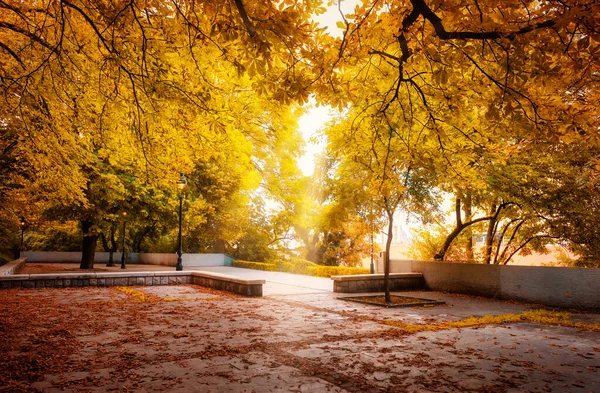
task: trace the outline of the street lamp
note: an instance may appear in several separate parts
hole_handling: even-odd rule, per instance
[[[374,266],[374,239],[373,230],[371,230],[370,239],[370,249],[370,274],[374,274],[375,271]]]
[[[19,225],[21,230],[21,234],[20,245],[16,253],[15,254],[16,259],[20,258],[21,252],[23,251],[24,241],[24,231],[26,224],[25,220],[23,217],[19,217]]]
[[[178,186],[180,191],[179,196],[179,225],[178,242],[178,246],[177,255],[178,255],[176,267],[176,271],[183,271],[182,258],[182,208],[183,204],[184,192],[187,186],[187,180],[185,177],[184,172],[180,172],[180,178],[178,182]]]
[[[126,269],[126,263],[125,265],[126,255],[126,246],[125,242],[126,226],[126,220],[127,212],[122,212],[123,218],[123,225],[122,246],[121,265],[121,269]]]
[[[375,273],[374,260],[374,220],[373,207],[371,203],[371,210],[369,216],[371,226],[370,237],[370,274],[374,274]]]
[[[25,223],[24,219],[22,219],[20,220],[21,236],[20,249],[23,250],[24,240],[24,231],[26,223]]]

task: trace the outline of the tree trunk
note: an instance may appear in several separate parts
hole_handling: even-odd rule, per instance
[[[391,303],[390,290],[389,280],[390,266],[390,250],[392,241],[393,231],[393,212],[388,210],[387,209],[388,221],[388,229],[386,245],[384,261],[384,281],[385,303]]]
[[[490,264],[491,254],[493,244],[493,240],[495,233],[495,229],[497,218],[497,208],[496,203],[492,204],[490,216],[493,217],[489,221],[488,226],[485,249],[484,258],[484,264]]]
[[[466,247],[466,253],[467,259],[470,263],[474,260],[473,241],[473,236],[472,229],[469,225],[469,227],[465,228],[467,238]],[[467,191],[465,199],[463,208],[465,215],[465,221],[469,223],[472,219],[472,195],[471,191]]]
[[[82,255],[80,269],[93,269],[94,265],[95,252],[98,236],[95,232],[90,232],[91,227],[93,226],[93,222],[85,220],[81,222],[83,234]]]
[[[114,267],[114,254],[117,250],[117,246],[115,240],[115,231],[113,226],[111,224],[110,231],[110,246],[104,233],[100,233],[100,238],[104,252],[109,252],[109,260],[106,266],[110,267]]]

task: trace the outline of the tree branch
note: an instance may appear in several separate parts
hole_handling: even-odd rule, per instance
[[[525,34],[538,29],[548,28],[555,25],[557,21],[551,20],[544,21],[536,24],[530,24],[518,30],[510,32],[491,31],[489,32],[462,31],[448,32],[443,25],[442,20],[432,11],[430,7],[425,4],[425,0],[410,0],[414,8],[413,13],[416,9],[419,14],[431,23],[438,37],[443,40],[450,40],[455,39],[464,40],[468,39],[483,40],[490,40],[502,38],[513,39],[517,36]]]
[[[253,25],[252,23],[249,19],[248,15],[242,2],[242,0],[234,0],[234,2],[243,21],[245,27],[247,31],[251,38],[255,38],[257,35],[256,30]]]
[[[12,57],[16,60],[23,69],[24,70],[26,70],[26,68],[24,64],[20,58],[11,48],[4,44],[5,43],[0,42],[0,48],[2,48]]]
[[[0,28],[4,28],[23,35],[29,38],[52,51],[56,50],[50,44],[40,37],[35,34],[21,28],[10,23],[0,21]]]

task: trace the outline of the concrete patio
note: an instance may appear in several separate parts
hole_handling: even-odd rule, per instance
[[[569,326],[561,326],[557,318],[535,322],[525,319],[515,322],[514,317],[536,307],[532,305],[432,292],[410,292],[401,294],[446,301],[442,306],[388,309],[339,300],[335,294],[312,288],[303,293],[271,294],[261,298],[246,298],[190,285],[159,287],[36,289],[13,289],[0,292],[0,349],[4,355],[0,362],[0,385],[10,391],[74,391],[281,392],[466,392],[600,392],[600,313],[572,313]],[[502,324],[480,317],[498,315],[511,321]],[[478,325],[468,326],[464,321],[471,316],[478,318]]]

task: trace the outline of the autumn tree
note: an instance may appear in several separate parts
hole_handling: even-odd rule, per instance
[[[33,187],[44,190],[45,184],[59,185],[49,193],[40,192],[42,198],[79,212],[84,233],[84,266],[88,267],[101,222],[111,213],[97,206],[107,203],[116,209],[121,202],[130,204],[137,196],[120,194],[129,177],[112,177],[103,171],[111,167],[126,167],[136,183],[161,191],[167,198],[172,194],[168,175],[182,169],[191,171],[199,157],[215,157],[233,146],[240,145],[228,152],[248,163],[261,163],[286,139],[273,114],[294,100],[304,101],[308,95],[307,87],[311,78],[302,59],[310,54],[307,44],[319,32],[309,17],[319,4],[279,2],[191,3],[145,1],[102,3],[83,1],[42,2],[31,4],[18,1],[3,1],[0,25],[0,54],[3,65],[1,79],[4,95],[4,123],[16,123],[23,151],[29,151],[36,177],[30,180]],[[260,102],[251,100],[257,92],[262,98]]]
[[[387,240],[385,248],[386,254],[384,265],[384,286],[386,302],[390,303],[389,280],[389,255],[393,232],[394,213],[399,209],[422,213],[431,213],[438,202],[434,186],[436,179],[434,160],[427,157],[427,150],[433,146],[431,135],[418,126],[417,119],[403,116],[400,105],[393,104],[384,116],[379,116],[369,108],[370,95],[366,93],[364,101],[356,101],[355,106],[326,131],[329,140],[328,153],[338,161],[335,170],[335,177],[339,183],[354,189],[368,197],[359,198],[365,209],[369,209],[385,216],[387,220]]]
[[[438,144],[415,158],[415,162],[433,160],[438,176],[435,186],[438,190],[455,194],[457,202],[456,227],[438,255],[442,257],[454,238],[477,223],[487,223],[488,240],[484,260],[506,263],[515,250],[499,250],[493,239],[500,236],[517,249],[555,237],[555,225],[535,207],[523,203],[529,191],[521,192],[518,170],[511,171],[508,164],[517,154],[525,160],[526,154],[559,156],[565,145],[598,146],[596,105],[600,47],[597,22],[598,4],[592,1],[556,2],[505,2],[500,5],[490,2],[449,2],[414,0],[409,2],[391,1],[365,1],[339,23],[343,33],[335,49],[327,53],[332,67],[324,80],[332,87],[322,97],[333,105],[357,107],[389,122],[394,131],[401,118],[412,128],[416,124]],[[501,168],[512,175],[497,181]],[[584,167],[593,166],[594,160],[588,156]],[[371,160],[379,155],[374,149]],[[473,198],[486,194],[474,203]],[[516,241],[522,233],[522,244]]]
[[[486,170],[488,186],[480,191],[473,199],[473,208],[478,214],[468,221],[462,221],[460,215],[460,198],[456,198],[456,226],[448,235],[438,254],[438,259],[443,259],[451,244],[466,227],[477,226],[479,233],[485,233],[487,240],[480,260],[486,263],[507,264],[518,252],[545,251],[545,245],[559,242],[569,244],[575,249],[581,246],[583,232],[590,241],[589,245],[595,244],[593,231],[574,229],[593,225],[596,216],[588,213],[595,210],[596,200],[595,163],[598,149],[594,144],[568,143],[557,141],[530,141],[527,146],[522,146],[502,162],[496,162]],[[588,260],[592,254],[587,253]]]

